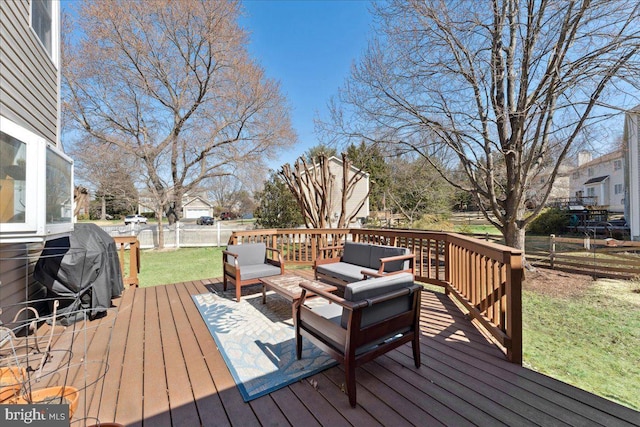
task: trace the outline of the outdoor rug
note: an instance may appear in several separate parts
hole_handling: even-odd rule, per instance
[[[291,303],[278,295],[268,293],[266,306],[262,304],[262,293],[243,296],[241,302],[235,302],[235,288],[231,292],[194,295],[193,299],[218,347],[246,403],[335,365],[335,361],[304,338],[302,359],[297,361],[295,353],[295,333],[292,324]]]

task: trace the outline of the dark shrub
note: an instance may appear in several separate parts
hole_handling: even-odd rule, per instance
[[[527,225],[527,232],[532,234],[539,235],[562,234],[565,228],[569,226],[569,216],[567,212],[556,208],[550,208],[541,212],[539,216]]]

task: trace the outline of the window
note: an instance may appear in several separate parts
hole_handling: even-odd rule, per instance
[[[587,197],[595,197],[595,187],[590,187],[588,188],[587,189]]]
[[[58,20],[57,20],[59,4],[51,0],[31,0],[31,26],[48,55],[57,66],[58,60]]]
[[[27,155],[27,144],[7,133],[0,131],[0,223],[14,224],[18,223],[25,224],[26,191]]]
[[[614,170],[618,170],[622,169],[622,160],[615,160],[613,164],[614,164]]]
[[[579,179],[580,177],[580,172],[578,171],[574,172],[573,171],[572,178],[575,179]]]
[[[614,187],[614,194],[622,194],[624,192],[623,188],[623,184],[615,184]]]
[[[43,241],[48,237],[73,231],[73,161],[40,136],[5,118],[0,116],[0,243]]]
[[[73,195],[69,184],[72,179],[72,164],[50,147],[47,147],[46,160],[46,220],[47,228],[50,229],[53,224],[58,224],[71,223],[73,215]]]
[[[588,168],[588,177],[592,177],[594,174],[593,168]]]

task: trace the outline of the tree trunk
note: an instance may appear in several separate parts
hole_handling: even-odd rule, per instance
[[[101,220],[106,220],[106,199],[104,194],[102,194],[101,199]]]
[[[164,249],[164,236],[162,218],[162,210],[157,210],[156,213],[157,224],[158,229],[157,233],[158,239],[158,249]]]
[[[167,218],[169,225],[173,225],[178,219],[178,216],[176,212],[175,206],[175,202],[170,202],[167,206],[165,211],[165,215]]]
[[[517,221],[512,221],[506,225],[504,234],[505,240],[506,245],[514,248],[522,250],[524,254],[525,246],[525,240],[526,228],[519,228]]]

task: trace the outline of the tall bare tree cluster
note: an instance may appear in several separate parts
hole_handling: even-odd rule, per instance
[[[638,103],[640,68],[640,4],[634,0],[574,0],[560,1],[524,0],[446,1],[442,0],[393,0],[373,5],[379,23],[380,37],[373,42],[332,105],[332,116],[325,127],[333,136],[390,145],[422,155],[458,190],[470,193],[487,218],[502,232],[508,245],[524,249],[525,226],[539,213],[548,197],[561,164],[579,145],[597,137],[597,125],[616,111],[606,108],[616,104],[618,111]],[[526,193],[533,179],[549,174],[538,208],[530,216],[525,210]]]
[[[232,174],[237,168],[251,168],[277,153],[278,149],[295,139],[291,126],[286,102],[277,83],[265,77],[263,70],[249,56],[246,49],[247,35],[237,22],[241,9],[237,1],[167,1],[106,0],[79,2],[76,16],[66,18],[63,40],[63,109],[70,136],[80,134],[81,140],[116,148],[115,163],[121,158],[133,159],[136,167],[128,172],[137,178],[151,198],[159,222],[165,214],[171,223],[179,210],[183,194],[197,188],[205,180],[215,176]],[[164,245],[160,226],[159,242]]]
[[[349,199],[354,198],[356,184],[368,176],[362,171],[352,171],[352,163],[343,152],[342,157],[342,169],[340,177],[332,172],[329,163],[329,158],[325,155],[318,156],[313,163],[308,163],[304,157],[300,157],[295,163],[293,169],[289,164],[285,164],[279,173],[299,205],[305,224],[309,228],[330,228],[334,226],[338,228],[347,227],[357,216],[360,210],[367,201],[369,192],[359,199],[355,199],[355,205],[351,209],[347,207]],[[340,212],[336,222],[332,217],[334,212]],[[334,198],[336,194],[340,195],[339,199]],[[338,202],[340,207],[338,211]]]

